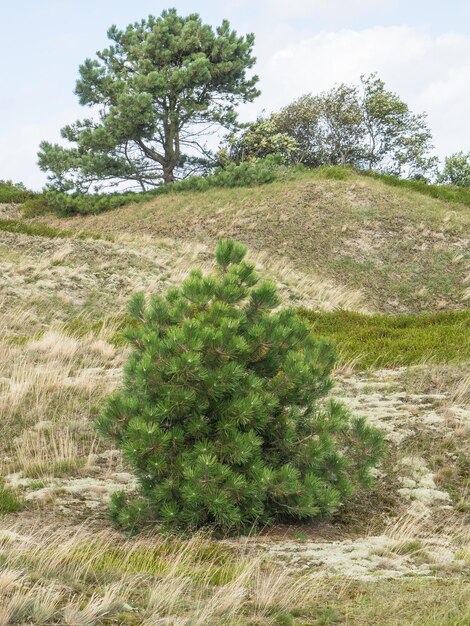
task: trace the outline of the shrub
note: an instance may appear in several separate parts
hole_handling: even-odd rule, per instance
[[[27,190],[25,186],[21,183],[14,183],[11,181],[0,180],[0,203],[22,203],[31,198],[35,196],[34,192]]]
[[[211,525],[224,531],[245,530],[276,521],[310,519],[335,511],[359,486],[369,481],[369,468],[378,460],[382,437],[361,418],[351,418],[343,406],[335,402],[318,402],[331,388],[330,374],[334,360],[331,344],[312,335],[309,326],[291,309],[280,309],[276,286],[257,277],[253,264],[244,261],[245,247],[225,239],[216,248],[216,268],[209,276],[193,270],[179,289],[171,289],[163,296],[152,296],[148,302],[142,293],[132,297],[129,310],[132,320],[125,334],[134,349],[125,368],[124,388],[110,398],[97,424],[100,432],[114,439],[136,471],[143,496],[129,503],[122,493],[114,497],[112,519],[131,528],[149,517],[165,525],[193,528]]]
[[[50,211],[66,216],[77,214],[94,214],[115,209],[133,202],[144,202],[152,199],[159,195],[189,191],[205,191],[211,188],[224,187],[239,187],[259,185],[272,182],[281,176],[280,160],[273,155],[264,159],[256,159],[239,165],[232,163],[223,168],[217,168],[214,174],[205,177],[193,176],[175,183],[162,186],[144,193],[135,193],[87,194],[77,193],[71,194],[50,190],[40,197],[29,200],[23,207],[23,211],[28,215],[35,215]]]

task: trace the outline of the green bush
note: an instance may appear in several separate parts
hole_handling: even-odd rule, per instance
[[[94,214],[115,209],[133,202],[144,202],[152,199],[160,195],[190,191],[205,191],[211,188],[236,187],[259,185],[272,182],[281,176],[285,170],[280,166],[279,159],[274,156],[264,158],[238,164],[230,163],[224,168],[218,168],[214,174],[205,177],[193,176],[175,183],[162,186],[146,193],[74,194],[68,194],[55,191],[49,191],[39,198],[32,199],[25,203],[23,210],[28,215],[34,215],[52,211],[64,216],[68,216],[76,214]]]
[[[187,190],[202,191],[215,187],[223,187],[227,188],[251,186],[264,184],[272,182],[278,178],[283,170],[282,166],[282,159],[274,155],[270,155],[263,159],[254,159],[250,161],[245,161],[239,164],[231,162],[225,166],[217,168],[214,174],[204,177],[191,177],[181,181],[175,185],[163,188],[172,191],[183,191]]]
[[[210,525],[225,531],[245,530],[277,521],[309,519],[333,512],[361,485],[369,483],[369,470],[380,455],[382,441],[379,433],[360,418],[352,418],[339,402],[319,402],[331,387],[330,374],[334,360],[331,343],[314,338],[309,325],[292,309],[280,309],[276,286],[258,279],[253,264],[244,261],[245,247],[223,239],[216,249],[216,269],[209,276],[194,270],[179,289],[171,289],[163,296],[152,296],[148,302],[142,293],[132,298],[129,310],[133,320],[125,334],[134,349],[126,366],[123,389],[111,396],[97,424],[101,433],[113,438],[135,470],[141,486],[141,497],[128,501],[122,492],[113,498],[112,517],[119,524],[132,528],[152,519],[166,526],[192,528]]]
[[[333,342],[342,362],[354,362],[357,368],[406,366],[426,362],[440,363],[463,362],[470,360],[470,311],[452,311],[414,315],[368,315],[347,311],[322,312],[300,309],[299,315],[311,323],[313,332],[317,335]]]
[[[34,192],[27,190],[25,186],[21,183],[14,183],[11,181],[0,180],[0,203],[22,203],[29,199],[33,198],[36,194]]]

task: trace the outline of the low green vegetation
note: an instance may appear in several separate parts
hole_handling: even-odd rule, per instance
[[[399,178],[399,177],[366,171],[357,172],[364,176],[372,177],[381,181],[385,184],[390,186],[404,188],[446,202],[463,204],[470,207],[470,188],[451,185],[446,185],[430,184],[424,181]]]
[[[148,202],[159,196],[187,192],[205,192],[211,189],[259,186],[281,180],[288,180],[298,177],[301,172],[307,171],[302,165],[294,166],[283,166],[280,159],[274,155],[250,161],[244,161],[239,164],[231,163],[217,169],[214,174],[205,176],[192,176],[169,185],[163,185],[151,191],[139,192],[89,194],[77,193],[69,194],[56,191],[47,191],[41,194],[26,192],[17,195],[15,202],[21,202],[23,215],[27,217],[33,217],[49,213],[55,213],[63,217],[78,215],[98,214],[132,204]],[[349,166],[321,166],[309,171],[311,177],[329,180],[348,180],[357,175],[374,178],[389,186],[406,189],[444,202],[462,204],[470,207],[470,188],[466,188],[449,185],[429,184],[423,181],[405,179],[393,176],[355,169]],[[1,186],[0,189],[0,202],[8,200],[1,200]]]
[[[0,180],[0,204],[3,203],[21,204],[37,195],[34,192],[27,190],[25,186],[21,183],[14,183],[11,181]]]
[[[407,366],[425,362],[446,363],[470,360],[470,311],[453,312],[413,315],[369,315],[346,311],[318,312],[302,309],[300,313],[303,318],[311,322],[314,333],[334,342],[341,363],[353,362],[356,368]]]
[[[100,239],[105,238],[98,234],[90,233],[85,231],[76,233],[72,231],[59,229],[43,224],[28,223],[20,220],[10,219],[4,219],[0,218],[0,231],[50,238],[52,239],[59,238],[68,238],[73,237],[83,239]]]
[[[271,155],[267,158],[244,162],[240,164],[230,163],[226,167],[217,169],[214,174],[206,176],[192,176],[174,183],[161,186],[149,192],[137,193],[132,192],[122,193],[85,194],[81,193],[68,194],[55,191],[49,191],[38,197],[25,202],[23,209],[26,215],[31,216],[54,212],[62,216],[68,216],[76,214],[95,214],[114,209],[133,203],[145,202],[161,195],[172,194],[184,192],[202,192],[214,188],[223,188],[246,187],[266,184],[287,176],[292,176],[298,168],[283,168],[276,156]]]
[[[50,238],[60,238],[69,237],[73,234],[69,231],[61,230],[42,224],[29,224],[23,221],[14,219],[0,219],[0,231]]]
[[[16,491],[4,485],[0,479],[0,515],[4,515],[10,513],[15,513],[19,511],[23,508],[23,504],[20,497]]]
[[[470,360],[470,311],[409,315],[369,315],[346,311],[322,312],[302,308],[298,310],[300,316],[312,323],[314,334],[333,342],[339,364],[349,364],[358,370],[374,367],[397,367],[430,363],[439,364],[461,363]],[[118,348],[126,344],[126,329],[133,323],[131,316],[122,314],[101,319],[91,322],[79,315],[66,323],[64,328],[75,337],[81,337],[91,332],[98,333],[106,326],[112,326],[114,333],[109,341]],[[23,343],[32,338],[28,335],[15,339],[15,343]]]

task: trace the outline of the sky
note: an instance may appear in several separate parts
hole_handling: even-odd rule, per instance
[[[225,18],[239,34],[252,32],[256,35],[255,54],[258,60],[254,71],[259,75],[262,94],[256,101],[240,110],[241,119],[248,121],[261,113],[274,111],[305,93],[318,93],[340,82],[357,83],[361,75],[377,72],[388,88],[398,93],[416,113],[426,112],[438,155],[442,157],[459,150],[470,151],[470,2],[466,0],[285,0],[132,0],[0,0],[0,178],[23,182],[31,188],[40,189],[47,179],[37,166],[37,151],[40,140],[59,141],[61,126],[87,116],[87,110],[79,106],[74,90],[79,65],[107,45],[106,31],[113,23],[122,28],[151,14],[159,15],[163,9],[174,7],[183,15],[198,12],[205,22],[216,26]]]

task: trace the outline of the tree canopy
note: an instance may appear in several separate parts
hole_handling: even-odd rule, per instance
[[[309,167],[317,167],[323,165],[347,165],[394,175],[412,177],[433,172],[437,161],[431,155],[432,139],[425,115],[412,113],[406,103],[396,94],[386,89],[383,81],[374,74],[367,77],[362,77],[360,86],[344,84],[337,85],[330,90],[316,95],[308,94],[301,97],[268,118],[250,125],[235,141],[231,138],[231,144],[237,147],[236,154],[248,158],[264,155],[270,150],[274,152],[278,150],[289,158],[291,162],[299,162]],[[288,138],[295,144],[289,144]]]
[[[288,164],[295,161],[298,150],[297,140],[287,133],[279,131],[276,116],[272,115],[268,118],[260,117],[254,122],[250,124],[242,134],[238,135],[234,133],[227,137],[225,142],[218,154],[219,160],[223,165],[225,161],[239,163],[247,160],[258,159],[264,159],[272,155],[280,156],[280,160]]]
[[[197,13],[181,18],[174,9],[164,11],[158,18],[151,16],[122,30],[113,25],[107,33],[112,45],[97,54],[97,59],[87,59],[80,67],[76,90],[80,104],[91,107],[95,115],[65,127],[61,130],[62,137],[74,144],[69,148],[47,142],[40,143],[39,164],[42,170],[48,172],[51,185],[62,190],[75,189],[85,191],[125,181],[143,190],[175,180],[178,173],[184,172],[204,149],[204,136],[217,127],[233,128],[236,121],[236,107],[238,103],[252,101],[259,93],[256,87],[257,76],[247,77],[247,71],[256,63],[253,55],[254,35],[238,36],[225,19],[215,31],[210,25],[204,24]]]
[[[440,173],[438,179],[440,183],[449,184],[461,187],[470,187],[470,153],[465,153],[461,151],[446,157],[443,170]]]

